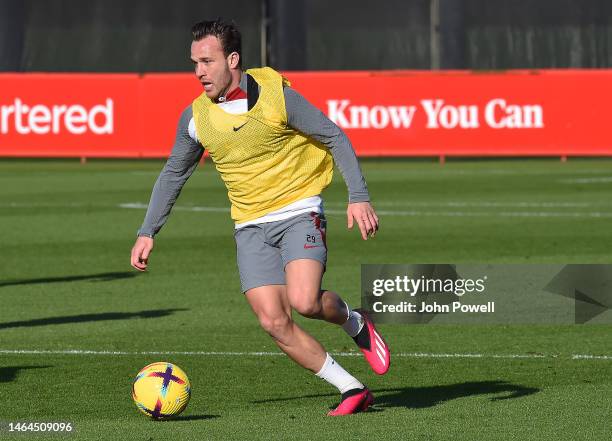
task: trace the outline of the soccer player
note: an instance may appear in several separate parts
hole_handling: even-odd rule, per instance
[[[340,366],[325,350],[319,342],[292,321],[292,309],[307,318],[320,319],[341,326],[356,343],[375,373],[382,375],[389,370],[390,354],[387,344],[365,313],[350,309],[337,293],[320,288],[327,258],[326,227],[321,192],[331,182],[334,160],[340,170],[349,190],[348,229],[357,223],[363,240],[374,236],[379,226],[378,218],[369,201],[369,194],[354,151],[346,135],[320,111],[289,86],[289,82],[273,69],[265,67],[243,71],[241,63],[241,35],[233,24],[219,20],[196,23],[192,29],[191,57],[197,78],[205,89],[181,115],[173,150],[155,184],[147,212],[131,254],[131,266],[145,272],[155,237],[165,222],[184,184],[196,167],[206,148],[227,188],[234,222],[238,266],[243,293],[263,328],[292,360],[338,388],[342,396],[340,405],[328,415],[346,415],[365,410],[373,403],[373,396],[367,387]]]

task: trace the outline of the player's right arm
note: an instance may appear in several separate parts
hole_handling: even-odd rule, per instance
[[[189,132],[189,124],[192,119],[192,110],[190,105],[183,112],[179,121],[174,145],[171,153],[154,186],[144,221],[138,232],[138,237],[132,249],[131,256],[131,266],[140,271],[146,271],[149,255],[153,249],[155,236],[165,223],[175,202],[179,195],[183,186],[195,169],[204,151],[201,145],[195,139],[195,134]]]

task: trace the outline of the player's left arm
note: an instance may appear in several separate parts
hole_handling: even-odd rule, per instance
[[[355,152],[350,141],[345,133],[321,111],[310,103],[301,95],[290,87],[285,87],[284,94],[289,126],[318,141],[329,149],[337,166],[341,173],[348,188],[349,196],[349,201],[347,209],[347,225],[350,230],[356,221],[364,240],[375,235],[379,227],[379,220],[374,209],[371,204],[366,182],[361,171]]]

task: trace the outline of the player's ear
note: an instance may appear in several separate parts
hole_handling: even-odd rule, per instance
[[[230,68],[234,69],[238,67],[240,62],[240,56],[238,52],[233,52],[228,56],[228,60],[229,66]]]

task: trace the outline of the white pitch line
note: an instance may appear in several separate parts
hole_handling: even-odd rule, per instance
[[[528,202],[524,201],[510,202],[478,201],[457,201],[435,202],[411,201],[379,201],[375,203],[376,209],[382,206],[387,207],[492,207],[496,208],[503,207],[534,208],[567,208],[597,206],[610,206],[605,203],[599,204],[594,204],[586,202]],[[332,202],[324,204],[327,206],[340,207],[346,206],[346,203],[341,203]]]
[[[429,211],[407,210],[377,210],[377,214],[381,215],[396,216],[411,216],[416,217],[420,216],[435,217],[536,217],[540,218],[553,217],[585,218],[612,218],[612,212],[543,212],[521,211],[498,212],[500,211],[486,212],[452,211]],[[229,208],[221,207],[191,206],[175,206],[173,210],[197,212],[216,212],[225,213],[229,212]],[[147,209],[147,204],[141,203],[124,203],[119,205],[120,208],[135,209]],[[325,210],[325,213],[333,215],[345,215],[345,210]]]
[[[377,214],[385,216],[424,217],[500,217],[511,218],[516,217],[531,218],[612,218],[612,212],[592,211],[588,212],[540,211],[432,211],[410,210],[390,210],[377,210]],[[35,208],[39,207],[70,208],[92,207],[97,205],[85,204],[29,204],[12,203],[8,204],[0,204],[0,208]],[[229,213],[229,207],[191,206],[183,206],[177,205],[172,209],[176,211],[221,213]],[[577,207],[586,206],[579,203],[569,203],[565,205],[560,204],[556,205],[554,203],[537,205],[537,203],[517,203],[516,207],[552,208],[557,207]],[[513,205],[495,205],[495,203],[484,203],[471,205],[458,202],[445,205],[428,205],[422,204],[418,206],[479,207],[486,207],[497,208],[505,206],[509,207]],[[130,209],[147,210],[148,204],[137,202],[139,203],[123,203],[118,205],[119,208]],[[344,210],[329,209],[324,212],[331,215],[346,215]]]
[[[572,356],[572,359],[578,360],[579,359],[588,359],[607,360],[612,360],[612,356],[604,355],[585,355],[577,354]]]
[[[584,184],[591,184],[608,183],[612,183],[612,177],[598,177],[594,178],[577,178],[563,179],[558,182],[573,184],[575,183]]]
[[[13,202],[7,203],[1,203],[0,208],[77,208],[101,206],[97,204],[71,203],[53,203],[39,202],[35,203]]]
[[[178,205],[173,207],[173,210],[185,211],[200,212],[208,212],[229,213],[230,209],[225,207],[217,207],[195,206],[182,206]],[[138,202],[136,203],[125,203],[119,204],[119,208],[133,209],[137,209],[146,210],[148,207],[148,205],[143,203]]]
[[[376,210],[377,215],[400,216],[407,216],[448,217],[536,217],[540,218],[553,217],[585,218],[612,218],[612,212],[531,212],[527,211],[519,212],[474,212],[452,211],[418,211]],[[344,214],[344,211],[326,210],[325,212],[331,214]]]
[[[437,173],[437,176],[444,175],[448,176],[457,175],[461,176],[464,175],[468,176],[475,175],[489,175],[542,176],[543,172],[540,170],[527,170],[518,168],[510,169],[501,169],[489,168],[483,169],[479,168],[475,169],[458,169],[441,167],[437,164],[429,164],[432,166],[425,168],[410,168],[412,169],[399,168],[369,169],[367,175],[377,175],[387,177],[391,175],[399,175],[403,177],[411,177],[424,175],[430,177]],[[587,175],[610,174],[605,170],[590,169],[578,170],[570,172],[565,171],[560,168],[547,170],[547,175],[554,175],[568,176],[577,175]]]
[[[228,351],[110,351],[73,349],[59,350],[12,349],[0,349],[0,355],[83,355],[106,356],[138,356],[142,355],[169,356],[177,355],[206,357],[211,356],[246,357],[266,357],[285,356],[283,352],[250,352]],[[456,358],[471,359],[475,358],[488,359],[558,359],[581,360],[612,360],[612,356],[603,355],[576,354],[569,356],[561,356],[554,354],[489,354],[467,353],[393,353],[391,357],[408,358]],[[359,357],[362,353],[354,352],[332,352],[333,356]]]
[[[96,355],[107,356],[126,355],[130,356],[143,355],[179,355],[202,356],[282,356],[286,354],[279,352],[243,352],[221,351],[132,351],[82,350],[78,349],[56,350],[38,350],[20,349],[18,350],[0,350],[0,354],[15,355]]]

